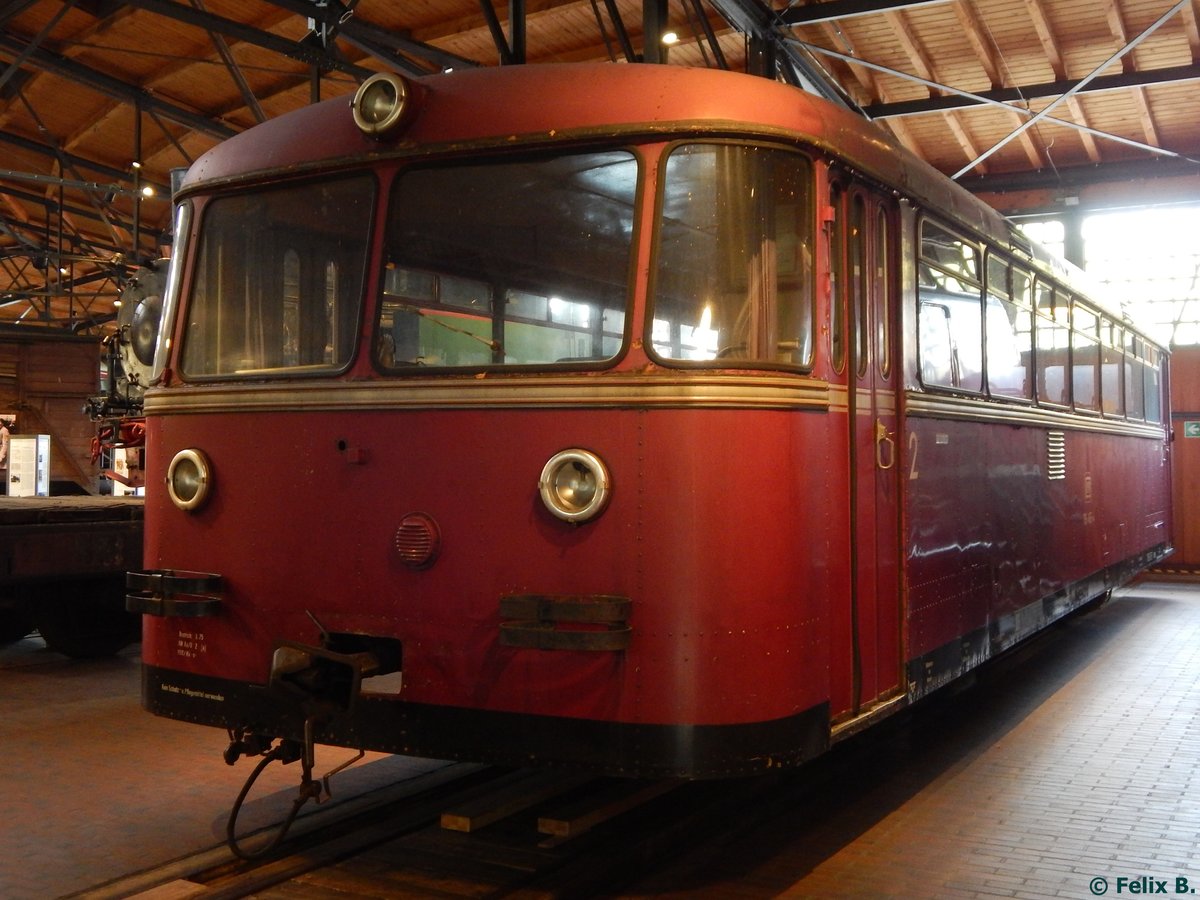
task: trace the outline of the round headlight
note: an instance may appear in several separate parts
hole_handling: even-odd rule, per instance
[[[168,493],[173,503],[182,510],[191,511],[200,507],[208,497],[212,488],[212,469],[208,459],[200,450],[186,449],[178,452],[171,461],[167,471],[166,482]]]
[[[365,134],[375,137],[383,137],[398,126],[405,113],[411,98],[411,92],[407,81],[400,76],[392,73],[380,73],[372,76],[362,83],[355,94],[351,106],[355,123]]]
[[[594,518],[604,509],[611,491],[611,482],[607,468],[597,455],[583,449],[569,449],[555,454],[543,468],[539,482],[539,491],[544,505],[555,516],[568,522],[579,523]]]

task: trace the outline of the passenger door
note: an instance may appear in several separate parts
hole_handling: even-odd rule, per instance
[[[835,693],[834,718],[853,719],[898,692],[902,684],[899,524],[898,371],[897,299],[898,294],[897,211],[892,199],[851,181],[840,194],[845,249],[841,292],[845,301],[848,441],[849,535],[848,553],[850,673],[841,677],[840,704]]]

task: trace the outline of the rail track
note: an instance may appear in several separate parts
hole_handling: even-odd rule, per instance
[[[253,897],[268,900],[343,897],[426,898],[430,897],[583,898],[662,890],[700,892],[731,885],[745,897],[776,894],[769,859],[785,851],[795,872],[808,871],[891,808],[995,737],[997,709],[1003,720],[1023,708],[1011,689],[1052,657],[1063,632],[1054,629],[979,672],[977,686],[964,683],[837,745],[831,752],[803,767],[742,780],[682,783],[625,781],[554,772],[449,764],[361,795],[306,810],[282,845],[264,860],[243,862],[222,845],[72,896],[72,900],[219,898]],[[271,828],[243,837],[249,850],[270,837]],[[975,697],[969,704],[952,695],[962,692]]]
[[[185,857],[72,896],[74,900],[110,900],[133,897],[155,900],[195,897],[216,900],[245,897],[268,898],[325,897],[336,894],[377,897],[481,896],[570,897],[609,894],[675,856],[716,838],[771,793],[778,780],[770,776],[735,782],[628,781],[564,773],[453,764],[342,803],[329,811],[320,808],[298,819],[286,841],[261,860],[239,860],[224,846]],[[246,847],[269,838],[268,830],[245,838]]]

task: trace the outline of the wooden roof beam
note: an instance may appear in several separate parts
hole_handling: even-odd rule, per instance
[[[1151,152],[1157,155],[1193,162],[1182,154],[1149,145],[1132,139],[1091,128],[1068,120],[1047,116],[1048,109],[1036,115],[1023,107],[1011,107],[1002,100],[964,91],[953,86],[926,81],[918,76],[900,71],[794,38],[794,43],[815,54],[831,57],[847,63],[922,83],[932,90],[940,90],[967,98],[970,102],[990,106],[1002,107],[1010,111],[1014,109],[1022,115],[1081,131],[1093,136],[1111,140]],[[908,106],[907,102],[894,104],[882,104],[862,110],[865,114],[878,108]],[[1085,87],[1086,81],[1082,80],[1078,84]],[[1006,140],[1013,139],[1011,134]]]
[[[298,15],[313,19],[331,27],[336,26],[343,37],[357,44],[373,47],[379,52],[388,51],[386,55],[398,61],[396,54],[426,61],[441,69],[478,67],[479,63],[444,50],[407,34],[396,33],[373,24],[348,10],[345,6],[335,1],[319,7],[310,0],[268,0],[272,5]]]
[[[77,155],[50,145],[10,132],[0,131],[0,142],[9,144],[24,150],[55,159],[64,158],[74,167],[87,169],[113,179],[124,179],[128,177],[128,171]],[[152,184],[158,190],[164,191],[168,190],[167,186],[153,181],[147,178],[142,182]]]
[[[217,42],[232,50],[228,41],[216,32],[204,31],[204,37],[198,37],[193,46],[182,49],[180,59],[160,67],[151,80],[142,83],[140,87],[155,93],[157,84],[200,67],[222,65],[228,69],[230,64],[221,53]],[[184,149],[177,137],[168,128],[157,110],[143,106],[139,109],[157,125],[164,137],[148,146],[143,146],[142,159],[143,164],[172,147],[189,166],[195,157]],[[123,113],[127,104],[118,99],[73,134],[63,139],[64,147],[71,149],[88,140],[94,126]],[[258,117],[262,106],[246,85],[243,91],[239,85],[239,92],[244,105],[232,105],[209,112],[214,119],[223,119],[244,108],[248,110],[254,121],[264,121]],[[270,90],[258,89],[262,99],[268,99],[283,91],[291,90],[301,83],[308,84],[309,74],[298,72],[277,80]],[[273,15],[257,19],[260,26],[271,27],[290,18],[286,12],[280,10]],[[164,195],[170,192],[163,185],[154,185]],[[258,106],[258,111],[249,103],[252,97]],[[202,0],[190,0],[194,4],[199,4],[203,10]],[[189,128],[188,134],[196,130]]]
[[[24,223],[28,223],[28,212],[25,207],[18,203],[15,198],[0,189],[0,198],[11,212],[13,217],[19,222]]]
[[[1056,80],[1065,80],[1067,76],[1067,70],[1062,53],[1040,0],[1024,0],[1029,19]]]
[[[1132,93],[1146,141],[1155,146],[1162,146],[1158,130],[1144,90],[1140,88],[1134,88]],[[1114,38],[1120,48],[1128,45],[1130,41],[1118,0],[1112,0],[1107,9],[1107,20]],[[1123,73],[1137,72],[1132,52],[1122,57],[1121,62]]]
[[[912,30],[903,12],[886,12],[885,18],[892,26],[894,33],[913,66],[921,77],[928,82],[937,82],[932,62],[919,40]],[[952,134],[968,160],[975,159],[980,155],[962,124],[953,113],[945,113],[945,120]]]
[[[1067,79],[1068,75],[1065,60],[1047,16],[1040,0],[1025,0],[1026,8],[1038,39],[1056,80],[1062,81]],[[1087,133],[1081,133],[1081,138],[1085,151],[1092,162],[1100,162],[1100,155],[1096,142]],[[1067,102],[1067,106],[1074,120],[1080,124],[1087,124],[1086,117],[1081,105],[1076,97],[1071,97]]]
[[[1008,79],[1005,73],[1003,61],[997,52],[994,42],[985,36],[986,30],[978,15],[974,6],[966,3],[955,3],[954,10],[964,33],[994,90],[1008,86]],[[1040,148],[1033,140],[1033,135],[1028,132],[1022,132],[1019,140],[1029,162],[1035,168],[1041,168],[1047,163]],[[1022,119],[1021,114],[1014,111],[1011,116],[1015,124],[1019,125]]]
[[[1200,80],[1200,63],[1191,65],[1156,69],[1099,77],[1079,88],[1080,79],[1030,84],[990,90],[973,95],[959,94],[922,100],[873,105],[863,111],[873,118],[885,118],[925,114],[990,102],[1021,103],[1028,99],[1061,95],[1078,86],[1078,94],[1126,89],[1133,87]]]
[[[89,185],[82,179],[81,174],[56,142],[58,152],[54,154],[54,163],[60,175],[68,170],[80,183],[73,186],[81,188],[86,199],[99,214],[116,240],[116,232],[109,216],[115,215],[116,211],[111,205],[111,199],[114,193],[121,190],[115,187],[107,188],[98,185]],[[24,95],[20,98],[28,113],[42,134],[50,134],[50,132],[32,105]],[[58,199],[48,197],[51,189],[47,189],[48,199],[51,199],[55,206],[47,205],[47,209],[55,208],[62,216],[61,204]],[[67,182],[60,177],[57,186],[61,188]]]
[[[166,0],[126,0],[130,5],[195,26],[209,32],[228,36],[259,46],[308,65],[314,65],[334,71],[342,71],[361,79],[372,74],[371,70],[350,63],[333,54],[319,50],[304,42],[297,42],[245,24],[195,8]],[[315,4],[309,4],[310,13],[316,10]]]
[[[49,199],[43,196],[18,189],[0,182],[0,195],[8,195],[25,202],[35,204],[54,211],[60,208],[56,200]],[[79,217],[92,219],[103,224],[107,224],[114,229],[118,227],[122,230],[129,230],[131,226],[123,221],[118,213],[112,213],[117,222],[113,225],[97,210],[74,206],[68,203],[61,206],[62,210]],[[88,242],[96,243],[95,238],[91,237]]]
[[[267,116],[236,61],[228,44],[222,35],[214,31],[206,29],[209,38],[246,103],[247,107],[251,112],[258,123],[266,121]],[[207,12],[202,0],[190,0],[191,5],[196,9],[202,12]]]
[[[1023,124],[1016,130],[998,142],[969,164],[958,171],[953,177],[957,179],[964,175],[968,170],[989,157],[1022,132],[1032,127],[1038,122],[1049,117],[1049,113],[1062,103],[1072,101],[1077,90],[1094,80],[1113,63],[1131,52],[1185,6],[1189,4],[1190,0],[1180,0],[1153,23],[1115,53],[1103,61],[1081,80],[1078,86],[1054,101]],[[1149,149],[1161,152],[1159,148],[1149,147]]]
[[[888,96],[872,69],[843,60],[849,73],[864,89],[872,104],[887,104]],[[897,117],[884,123],[904,146],[916,155],[923,156],[920,146],[908,127]],[[831,22],[822,22],[817,27],[831,44],[839,44],[847,51],[853,50],[843,33]]]
[[[950,0],[828,0],[828,2],[813,3],[803,6],[789,8],[780,12],[780,18],[784,24],[791,26],[813,24],[884,12],[893,13],[900,10],[944,3]]]
[[[72,7],[72,3],[64,3],[57,12],[29,42],[25,48],[18,54],[14,58],[5,70],[0,73],[0,90],[2,90],[12,77],[20,71],[25,61],[45,40],[53,29]]]
[[[141,103],[143,108],[152,109],[164,117],[219,139],[231,138],[237,131],[202,114],[182,107],[144,89],[42,48],[38,48],[24,64],[58,75],[125,103],[134,104]],[[0,33],[0,55],[16,55],[24,49],[25,43],[12,35]]]
[[[11,0],[9,2],[0,3],[0,28],[6,27],[8,22],[13,18],[38,1],[36,0]]]
[[[1068,78],[1066,65],[1060,48],[1042,4],[1041,0],[1025,0],[1025,5],[1036,34],[1057,81],[1064,81]],[[1100,162],[1100,154],[1094,139],[1085,132],[1081,132],[1081,140],[1087,155],[1092,162]],[[1082,106],[1076,97],[1071,97],[1067,102],[1068,109],[1076,122],[1086,125],[1087,121]]]
[[[1050,189],[1056,191],[1069,190],[1102,184],[1117,184],[1133,181],[1179,178],[1194,178],[1196,171],[1195,162],[1177,157],[1177,159],[1143,159],[1111,161],[1102,166],[1082,165],[1024,172],[1019,171],[981,175],[966,175],[958,183],[973,193],[1011,193],[1029,190]]]
[[[1189,47],[1192,63],[1200,63],[1200,0],[1193,0],[1182,10],[1182,20]]]

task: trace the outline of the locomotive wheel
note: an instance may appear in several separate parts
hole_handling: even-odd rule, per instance
[[[82,659],[112,656],[140,637],[140,616],[124,610],[124,581],[122,577],[108,577],[37,586],[30,597],[30,608],[34,610],[37,627],[49,649],[72,658]]]

